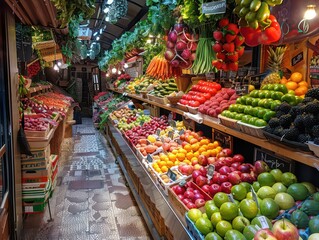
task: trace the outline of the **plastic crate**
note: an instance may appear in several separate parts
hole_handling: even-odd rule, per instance
[[[204,235],[202,235],[196,227],[194,223],[190,220],[186,212],[185,216],[187,227],[187,228],[190,232],[195,240],[204,240]]]
[[[259,127],[244,123],[240,121],[238,121],[238,125],[239,125],[241,131],[249,135],[255,136],[261,138],[265,138],[264,133],[263,135],[263,131],[264,127]]]
[[[42,202],[26,201],[28,202],[23,201],[23,212],[27,214],[43,213],[42,212],[44,211],[46,204],[46,202]]]

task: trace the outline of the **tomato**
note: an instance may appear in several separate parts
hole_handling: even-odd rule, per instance
[[[201,102],[195,101],[191,100],[193,101],[189,101],[188,105],[192,107],[199,107],[200,103]]]
[[[199,85],[193,85],[190,90],[193,91],[198,91],[199,87]]]
[[[207,99],[210,99],[212,96],[210,93],[206,92],[205,91],[202,95]]]
[[[187,94],[185,94],[185,96],[184,94],[182,98],[188,101],[191,100],[191,95]]]
[[[206,102],[206,98],[203,96],[199,96],[197,99],[198,103],[199,101],[201,105],[202,104],[205,102]]]
[[[185,100],[186,99],[181,99],[179,102],[184,105],[188,105],[189,101]]]
[[[217,90],[214,88],[208,88],[207,91],[209,93],[213,96],[217,93]]]
[[[220,84],[215,83],[213,87],[218,91],[222,89],[220,88],[222,88]]]
[[[198,85],[203,86],[205,86],[206,81],[202,80],[199,80]]]

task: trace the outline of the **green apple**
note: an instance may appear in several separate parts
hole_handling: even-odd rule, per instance
[[[251,189],[251,184],[247,182],[242,182],[238,185],[244,186],[246,188],[247,194]]]
[[[221,221],[222,219],[220,212],[214,212],[211,217],[211,221],[214,227],[216,227],[217,223]]]
[[[272,104],[271,105],[270,109],[274,111],[278,108],[277,107],[281,104],[281,101],[279,100],[274,100]]]
[[[213,199],[216,206],[220,208],[223,203],[228,202],[229,202],[229,199],[227,194],[223,192],[219,192],[215,194]]]
[[[297,182],[297,178],[293,173],[289,172],[286,172],[282,174],[281,178],[281,182],[287,187],[288,187],[292,184]]]
[[[246,218],[242,216],[237,216],[237,217],[233,219],[232,224],[233,229],[237,230],[241,232],[243,232],[244,228],[249,225],[250,225],[250,221]]]
[[[250,226],[246,226],[243,231],[243,233],[247,240],[252,240],[259,229],[256,225],[248,225]]]
[[[205,235],[208,234],[208,233],[213,231],[213,226],[211,222],[210,220],[209,222],[209,219],[202,217],[201,217],[197,219],[195,223],[196,228],[203,234]]]
[[[222,219],[229,221],[232,221],[237,215],[238,217],[238,206],[234,203],[230,202],[226,202],[222,204],[220,208],[220,212]]]
[[[205,236],[204,240],[222,240],[224,239],[220,237],[222,236],[220,236],[215,232],[211,232],[209,233]]]
[[[251,105],[254,107],[258,106],[258,103],[260,99],[258,98],[254,98],[252,101]]]
[[[236,230],[230,230],[226,232],[224,239],[227,240],[246,240],[246,239],[242,233]]]
[[[280,182],[275,183],[272,187],[276,192],[276,193],[283,192],[287,192],[287,187],[283,184]]]
[[[257,196],[262,199],[269,198],[275,199],[273,198],[276,196],[276,192],[272,187],[268,186],[262,186],[257,192]]]
[[[263,120],[267,122],[277,114],[275,113],[277,112],[273,111],[270,110],[266,112],[263,117]]]
[[[279,206],[273,199],[269,198],[264,198],[266,199],[263,199],[260,205],[260,210],[261,214],[269,218],[270,219],[274,219],[278,216],[279,212]]]
[[[187,214],[191,221],[195,222],[194,223],[196,222],[198,218],[202,217],[202,213],[199,209],[195,208],[191,209],[190,209]]]
[[[230,222],[223,220],[221,220],[221,221],[217,223],[216,227],[216,231],[220,236],[224,238],[227,232],[228,231],[232,229],[232,226]]]
[[[219,212],[219,208],[214,204],[207,204],[207,203],[206,201],[205,207],[205,211],[207,215],[208,218],[211,219],[212,214],[216,212]],[[213,200],[209,200],[212,201],[213,203]]]
[[[255,181],[255,183],[254,181],[252,185],[254,190],[256,193],[260,188],[261,187],[259,182],[258,181]]]
[[[275,100],[281,100],[281,99],[284,94],[282,92],[278,92],[274,91],[271,96],[272,99]]]
[[[246,100],[245,105],[250,105],[251,107],[253,99],[252,97],[247,97]]]
[[[247,193],[246,187],[241,185],[234,185],[233,187],[232,185],[231,192],[234,198],[235,199],[239,201],[243,200],[246,197]]]
[[[258,181],[263,188],[263,186],[267,186],[271,187],[274,183],[275,184],[276,181],[273,175],[267,172],[262,172],[264,173],[259,174],[257,178]]]
[[[270,171],[270,175],[271,173],[274,177],[276,181],[276,182],[280,182],[281,180],[282,174],[283,174],[281,170],[279,169],[273,169]]]
[[[258,210],[257,205],[255,201],[251,199],[245,199],[241,201],[239,205],[240,210],[244,217],[245,217],[249,219],[255,218],[258,213]]]

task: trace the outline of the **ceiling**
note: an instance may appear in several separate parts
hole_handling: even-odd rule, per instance
[[[106,14],[104,13],[102,8],[104,0],[97,0],[96,5],[95,14],[90,18],[88,27],[92,30],[92,34],[100,30],[101,28],[104,29],[100,37],[99,43],[100,42],[102,51],[110,49],[113,41],[121,36],[124,32],[133,30],[136,23],[146,17],[148,9],[145,5],[146,0],[127,0],[128,4],[128,10],[126,16],[120,19],[114,24],[105,21]],[[7,4],[22,23],[27,25],[40,26],[53,29],[58,33],[67,34],[67,28],[61,29],[59,27],[59,22],[56,16],[56,10],[50,0],[4,0]],[[92,40],[96,38],[96,36],[92,36]]]

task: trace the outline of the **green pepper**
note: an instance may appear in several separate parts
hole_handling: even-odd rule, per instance
[[[233,9],[233,13],[239,15],[239,13],[242,8],[239,4],[238,6],[237,6]]]
[[[265,21],[259,21],[260,26],[264,29],[270,26],[272,22],[270,19],[266,19]]]
[[[240,6],[241,5],[243,7],[249,7],[252,1],[253,0],[241,0]]]
[[[278,5],[282,4],[283,0],[264,0],[268,5],[272,7]]]
[[[250,12],[245,15],[245,19],[248,23],[252,22],[256,20],[256,12]]]
[[[250,11],[254,12],[258,11],[261,6],[261,3],[263,3],[259,0],[253,0],[250,5]]]
[[[286,95],[282,96],[281,100],[282,102],[286,102],[293,106],[296,105],[297,105],[297,100],[295,96],[296,95],[288,94],[284,94]]]
[[[253,20],[255,21],[249,22],[249,27],[254,28],[252,29],[257,29],[259,26],[259,24],[257,20]]]
[[[250,12],[249,8],[245,7],[243,7],[240,11],[239,13],[239,17],[244,18],[246,15],[247,14]]]
[[[266,2],[262,2],[262,3],[258,11],[257,10],[256,20],[261,21],[263,21],[270,17],[270,11],[269,6]]]

